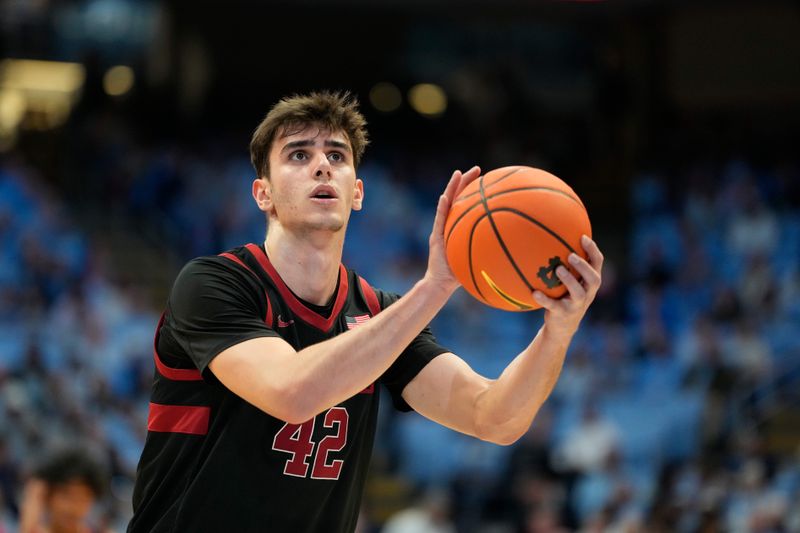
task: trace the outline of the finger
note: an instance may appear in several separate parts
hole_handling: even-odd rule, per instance
[[[445,225],[450,206],[450,201],[446,195],[442,194],[439,198],[436,211],[431,237],[431,239],[439,239],[443,237]]]
[[[560,303],[559,301],[548,296],[536,289],[533,293],[533,297],[536,302],[543,308],[551,311],[555,310]]]
[[[598,273],[602,271],[602,266],[604,261],[604,257],[596,243],[591,238],[586,235],[582,235],[581,243],[589,258],[590,263]]]
[[[452,200],[456,198],[459,187],[462,180],[462,174],[460,170],[455,170],[452,175],[450,180],[447,185],[443,194],[448,200]]]
[[[463,174],[459,187],[457,191],[456,196],[460,195],[463,190],[472,182],[476,179],[480,177],[480,166],[473,166],[470,170]]]
[[[586,290],[568,269],[563,265],[556,268],[556,275],[567,288],[572,299],[577,302],[582,302],[586,297]]]
[[[588,262],[576,254],[572,252],[568,257],[569,262],[577,271],[590,289],[596,290],[600,286],[601,278],[599,272],[594,269]]]

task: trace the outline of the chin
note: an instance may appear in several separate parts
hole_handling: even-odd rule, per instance
[[[327,231],[335,233],[341,230],[345,227],[345,222],[341,220],[328,220],[326,221],[312,222],[306,225],[306,228],[310,231]]]

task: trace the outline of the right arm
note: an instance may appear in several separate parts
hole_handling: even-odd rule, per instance
[[[358,393],[379,378],[447,301],[452,292],[437,286],[432,280],[425,278],[416,284],[405,296],[361,326],[331,339],[297,351],[280,337],[261,337],[245,341],[220,352],[208,366],[218,379],[231,391],[263,411],[289,423],[301,424],[328,408]]]
[[[443,248],[443,229],[451,204],[465,186],[479,175],[480,170],[476,167],[463,175],[456,170],[439,202],[430,241],[431,250],[427,273],[406,295],[362,326],[331,339],[297,351],[285,341],[276,337],[262,337],[244,341],[222,351],[208,363],[210,369],[223,385],[239,396],[268,414],[290,423],[303,423],[326,409],[356,394],[378,379],[440,310],[457,287],[447,265]]]

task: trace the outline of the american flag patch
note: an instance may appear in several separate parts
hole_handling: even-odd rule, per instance
[[[356,327],[365,323],[370,319],[370,315],[366,314],[365,315],[353,316],[355,317],[345,316],[345,317],[348,330],[351,330]]]

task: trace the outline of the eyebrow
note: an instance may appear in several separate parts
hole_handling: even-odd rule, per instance
[[[296,148],[315,146],[315,141],[310,139],[294,141],[288,143],[281,149],[281,153]],[[348,144],[340,141],[330,140],[324,141],[324,146],[338,148],[349,152],[351,150]]]

